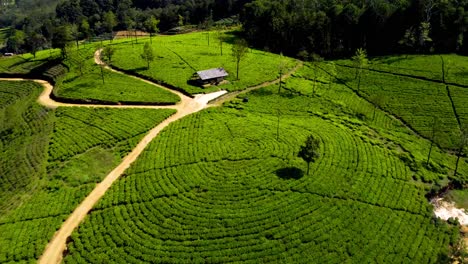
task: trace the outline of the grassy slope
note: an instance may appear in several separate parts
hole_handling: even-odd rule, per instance
[[[312,82],[304,78],[310,73],[305,70],[288,80],[279,96],[276,85],[248,93],[249,103],[236,100],[222,108],[205,110],[173,124],[147,148],[141,157],[127,172],[127,176],[116,183],[73,236],[66,263],[87,262],[120,261],[128,263],[147,262],[227,262],[231,261],[272,262],[333,262],[438,263],[448,253],[449,245],[456,240],[458,230],[432,218],[430,206],[424,196],[430,185],[426,184],[444,179],[453,167],[455,158],[435,149],[432,160],[433,170],[428,170],[423,166],[430,143],[414,135],[398,121],[388,116],[367,102],[342,85],[318,85],[312,95]],[[315,134],[321,141],[321,158],[311,166],[311,175],[304,175],[306,164],[296,156],[299,148],[309,134]],[[463,175],[468,176],[468,167],[465,163],[461,169]]]
[[[133,78],[104,69],[105,82],[103,85],[102,81],[100,67],[94,63],[93,55],[98,46],[88,44],[81,47],[79,51],[71,47],[69,59],[64,61],[69,68],[65,75],[58,79],[54,92],[57,97],[81,101],[97,101],[115,103],[121,102],[130,103],[169,104],[173,104],[179,101],[179,97],[172,93]],[[30,54],[26,54],[10,57],[6,57],[0,58],[0,73],[15,74],[27,74],[53,59],[57,59],[60,53],[59,50],[44,50],[37,53],[35,58]],[[60,72],[53,68],[49,69],[45,74],[55,78],[61,76],[64,67],[58,69]],[[81,73],[77,61],[85,61]]]
[[[143,136],[145,132],[171,114],[173,110],[120,110],[68,108],[64,109],[60,108],[54,111],[45,109],[33,102],[42,89],[38,85],[27,82],[0,82],[2,97],[0,112],[1,123],[0,132],[1,137],[0,152],[0,173],[2,177],[0,184],[1,195],[0,212],[0,263],[21,261],[32,262],[40,256],[47,242],[66,217],[92,189],[95,183],[100,181]]]
[[[46,63],[51,58],[57,57],[61,52],[58,50],[43,50],[45,51],[40,51],[36,53],[36,58],[30,54],[16,55],[12,57],[0,57],[0,73],[15,74],[28,74],[34,69]]]
[[[135,102],[168,104],[169,103],[177,103],[180,99],[177,95],[157,87],[127,76],[113,72],[108,70],[104,70],[104,83],[102,82],[100,66],[94,64],[94,51],[98,48],[93,45],[86,45],[81,47],[79,51],[73,49],[70,56],[70,59],[65,61],[70,68],[70,72],[58,83],[55,93],[58,97],[71,99],[101,101],[112,102],[125,102],[130,103]],[[85,60],[81,74],[77,61]]]
[[[227,42],[223,44],[223,56],[220,55],[220,47],[218,42],[214,38],[216,32],[210,32],[210,46],[208,46],[206,31],[181,35],[153,37],[153,46],[152,44],[156,56],[155,60],[151,65],[149,70],[146,69],[146,63],[140,58],[143,48],[143,43],[150,40],[148,38],[140,39],[138,44],[133,45],[127,42],[116,46],[118,49],[112,64],[123,69],[132,71],[180,88],[192,94],[209,92],[221,89],[226,89],[230,91],[239,90],[277,78],[281,59],[278,55],[252,49],[241,62],[240,67],[239,81],[236,81],[236,68],[231,49],[231,44],[229,44],[235,37],[229,34],[229,38]],[[196,71],[204,70],[217,67],[224,67],[230,75],[227,79],[230,83],[225,85],[204,89],[187,83]],[[295,61],[286,57],[282,59],[287,63],[287,68],[294,67]]]

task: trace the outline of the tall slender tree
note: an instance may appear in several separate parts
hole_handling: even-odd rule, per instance
[[[238,40],[237,39],[232,47],[232,56],[233,56],[236,63],[236,77],[238,81],[239,79],[239,72],[240,64],[241,60],[245,57],[248,51],[248,45],[245,39],[239,39]]]
[[[354,66],[356,69],[355,79],[358,79],[357,89],[358,93],[360,91],[361,77],[362,73],[364,68],[367,67],[368,63],[367,53],[364,49],[360,48],[356,50],[355,54],[352,58],[352,59]]]
[[[144,26],[145,24],[145,28],[150,34],[150,41],[152,45],[152,40],[153,34],[158,33],[159,31],[158,24],[159,26],[159,20],[154,17],[155,16],[151,16],[145,21]]]
[[[147,69],[150,69],[150,64],[155,58],[153,50],[151,46],[147,41],[144,46],[143,51],[141,55],[141,57],[147,64]]]
[[[103,22],[103,24],[107,32],[111,33],[111,42],[112,44],[113,35],[113,31],[114,29],[117,25],[117,19],[115,15],[112,11],[107,11],[109,12],[104,13]]]
[[[220,55],[223,56],[223,43],[226,39],[226,36],[222,28],[220,27],[218,27],[216,33],[216,38],[218,41],[220,49]]]
[[[280,61],[278,66],[279,72],[279,80],[278,95],[281,91],[282,85],[283,80],[282,79],[286,66],[286,62],[283,57],[283,55],[284,54],[280,53]]]
[[[52,41],[52,46],[53,48],[57,48],[61,50],[61,54],[63,58],[67,58],[67,50],[66,48],[68,43],[73,39],[69,25],[65,24],[65,25],[60,26],[55,29]]]

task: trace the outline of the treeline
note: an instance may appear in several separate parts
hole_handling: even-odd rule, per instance
[[[468,54],[468,10],[468,0],[369,0],[365,1],[351,0],[178,0],[66,0],[57,4],[53,15],[46,17],[44,13],[31,11],[27,17],[20,16],[6,23],[5,18],[0,18],[0,26],[11,26],[15,29],[10,34],[7,44],[8,51],[31,51],[43,47],[59,47],[66,41],[91,38],[118,30],[142,30],[152,32],[164,32],[172,28],[188,25],[197,25],[202,28],[209,28],[217,20],[239,14],[243,27],[245,36],[253,46],[306,59],[316,58],[317,54],[323,57],[339,57],[352,55],[358,48],[366,49],[370,55],[378,55],[398,53],[410,53],[453,52]],[[24,2],[35,3],[39,6],[44,3],[54,4],[56,0],[18,0],[18,4]],[[60,45],[54,45],[54,38],[69,36],[65,41],[59,39]]]
[[[154,0],[150,1],[136,0],[67,0],[58,3],[52,15],[46,12],[42,13],[23,9],[27,16],[16,14],[20,6],[1,11],[2,16],[11,13],[12,17],[4,16],[0,21],[0,27],[8,26],[12,28],[6,44],[6,50],[14,52],[30,51],[34,53],[37,48],[48,47],[62,48],[65,42],[73,40],[84,39],[107,34],[109,36],[116,30],[128,30],[132,31],[141,30],[151,32],[164,32],[170,29],[186,25],[195,25],[202,28],[208,28],[214,25],[214,21],[234,16],[240,12],[244,5],[252,0],[192,0],[188,1],[172,0]],[[55,0],[25,0],[40,3],[49,1],[52,5]]]
[[[402,0],[398,1],[382,0],[370,0],[366,1],[350,0],[298,0],[256,0],[251,3],[245,5],[241,17],[247,38],[256,46],[291,55],[308,56],[313,53],[328,57],[348,56],[359,48],[367,49],[370,55],[379,55],[390,53],[403,53],[456,52],[468,53],[468,37],[467,33],[468,19],[468,0]]]

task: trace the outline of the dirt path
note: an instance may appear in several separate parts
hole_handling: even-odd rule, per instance
[[[265,87],[275,84],[279,83],[281,81],[278,79],[275,80],[267,82],[254,86],[250,87],[246,89],[229,93],[227,93],[224,95],[216,98],[210,101],[210,106],[220,106],[225,102],[233,99],[238,96],[238,95],[247,93],[253,90],[259,89]],[[295,72],[304,65],[300,62],[291,70],[282,76],[282,81],[283,81],[288,78]]]
[[[166,127],[171,123],[184,117],[208,107],[219,105],[226,101],[231,99],[240,94],[272,84],[277,83],[279,80],[269,82],[253,87],[248,88],[246,91],[232,93],[232,95],[224,97],[215,104],[208,104],[213,100],[228,93],[225,91],[221,91],[209,94],[197,95],[193,99],[178,92],[142,79],[132,76],[134,78],[170,91],[178,95],[182,99],[176,106],[131,106],[127,105],[123,106],[68,104],[56,102],[50,98],[53,88],[50,83],[40,80],[32,80],[44,86],[44,91],[39,97],[38,102],[43,105],[50,108],[63,107],[95,107],[118,108],[146,108],[161,109],[166,108],[178,110],[176,113],[149,131],[148,133],[138,144],[122,161],[118,166],[107,175],[101,183],[97,184],[91,193],[83,200],[66,220],[55,234],[46,247],[42,255],[37,263],[44,264],[60,263],[63,257],[63,253],[66,249],[67,244],[67,240],[88,214],[89,212],[111,186],[138,157],[149,143]],[[100,55],[101,49],[95,52],[95,62],[112,71],[123,75],[123,73],[110,68],[100,60]],[[284,76],[285,79],[290,76],[293,72],[303,64],[299,64],[289,73]],[[0,79],[1,80],[19,81],[25,79]]]
[[[54,109],[58,107],[77,107],[100,108],[129,108],[152,109],[176,109],[177,105],[160,106],[146,105],[110,105],[88,104],[83,104],[65,103],[54,101],[51,96],[53,90],[53,86],[49,82],[42,80],[35,79],[15,78],[0,78],[0,81],[33,81],[40,84],[45,88],[37,100],[38,103],[48,108]]]

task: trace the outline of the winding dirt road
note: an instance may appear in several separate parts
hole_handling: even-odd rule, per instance
[[[67,244],[67,240],[88,214],[89,212],[111,186],[138,157],[149,143],[166,127],[171,123],[193,113],[195,113],[206,108],[220,105],[224,102],[233,98],[239,94],[280,82],[277,80],[268,82],[249,88],[245,91],[232,93],[216,101],[214,100],[228,93],[225,91],[220,91],[208,94],[201,94],[191,98],[179,92],[134,76],[131,77],[169,91],[178,95],[182,99],[178,104],[171,106],[120,105],[75,104],[63,103],[57,102],[50,98],[54,87],[46,81],[29,79],[29,81],[35,81],[43,86],[44,90],[37,101],[42,105],[49,108],[66,107],[133,108],[172,109],[178,110],[177,112],[149,131],[148,133],[138,144],[122,161],[118,166],[107,175],[101,183],[97,184],[91,193],[83,200],[66,220],[55,234],[46,247],[38,262],[44,264],[61,263]],[[112,71],[121,74],[125,74],[109,67],[100,59],[101,55],[101,50],[97,50],[94,56],[96,64],[102,65]],[[302,65],[301,62],[287,74],[283,76],[283,80],[288,77]],[[23,81],[27,79],[0,78],[0,81]]]

